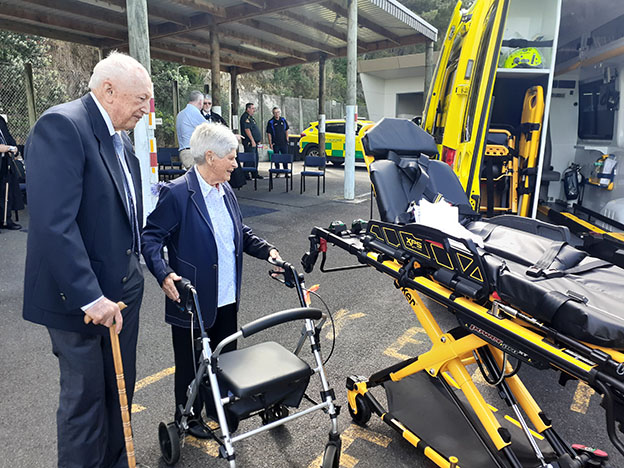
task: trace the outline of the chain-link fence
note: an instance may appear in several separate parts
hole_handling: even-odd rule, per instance
[[[87,90],[89,75],[78,70],[53,68],[33,68],[32,73],[34,92],[34,101],[35,118],[39,117],[44,111],[53,106],[82,96]],[[24,143],[31,127],[29,116],[25,70],[24,66],[20,64],[4,64],[0,65],[0,114],[6,115],[10,132],[19,145]]]
[[[84,71],[58,68],[33,68],[33,74],[35,117],[37,118],[46,110],[55,105],[82,97],[88,90],[89,72]],[[296,97],[241,91],[239,95],[239,116],[244,112],[246,103],[251,102],[257,105],[256,120],[263,134],[267,122],[272,116],[272,107],[279,107],[290,126],[290,134],[301,133],[310,123],[318,119],[318,99],[307,99]],[[24,144],[31,126],[28,109],[24,66],[0,63],[0,114],[5,114],[11,133],[19,144]],[[179,109],[186,107],[189,93],[196,88],[202,92],[205,86],[192,83],[187,80],[176,81],[177,86],[165,76],[154,76],[155,107],[158,118],[162,119],[162,123],[156,127],[155,136],[159,147],[175,147],[175,115],[174,103],[177,99]],[[227,122],[231,123],[230,92],[228,80],[222,80],[221,99],[221,114]],[[344,118],[344,104],[333,100],[328,100],[325,107],[327,119]]]

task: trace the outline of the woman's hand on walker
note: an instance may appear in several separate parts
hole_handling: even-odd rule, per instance
[[[163,291],[164,291],[168,298],[175,302],[180,302],[180,297],[177,289],[174,282],[183,279],[174,272],[171,272],[164,280],[162,286]]]

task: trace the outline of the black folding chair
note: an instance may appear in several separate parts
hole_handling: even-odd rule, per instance
[[[257,180],[256,176],[258,171],[256,157],[255,153],[238,153],[238,160],[242,167],[244,173],[247,174],[247,173],[251,174],[254,182],[254,190],[257,190]],[[245,165],[245,163],[249,164],[251,165]]]
[[[172,156],[178,156],[178,149],[169,147],[157,148],[157,155],[159,179],[166,180],[171,180],[186,173],[180,162],[176,162],[172,160]]]
[[[304,162],[303,170],[300,175],[301,176],[300,185],[300,194],[302,194],[305,189],[305,177],[317,177],[317,196],[320,195],[320,179],[323,178],[323,193],[325,193],[325,179],[326,159],[322,156],[306,156]]]
[[[289,178],[290,180],[290,188],[292,191],[292,174],[293,154],[276,154],[274,153],[271,157],[271,167],[269,170],[269,191],[271,191],[273,187],[273,174],[277,176],[284,173],[286,182],[286,193],[289,189]],[[286,168],[280,168],[280,164],[284,165]]]

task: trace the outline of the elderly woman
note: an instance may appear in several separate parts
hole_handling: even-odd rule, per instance
[[[197,290],[204,322],[212,347],[237,330],[237,314],[241,285],[243,252],[260,259],[279,258],[278,251],[270,244],[253,234],[252,230],[244,224],[237,200],[228,182],[232,172],[237,166],[236,157],[237,139],[230,129],[220,124],[206,123],[196,127],[190,140],[190,147],[195,164],[185,175],[162,187],[156,209],[149,215],[142,237],[142,251],[148,267],[166,294],[165,321],[171,325],[175,364],[175,387],[176,419],[180,418],[178,408],[186,403],[186,389],[195,376],[192,337],[199,336],[198,323],[192,324],[193,317],[178,308],[179,295],[174,283],[182,277],[189,279]],[[202,403],[198,397],[193,409],[197,419],[189,423],[191,435],[204,438],[209,436],[200,417]],[[162,253],[165,246],[168,251],[168,262]]]

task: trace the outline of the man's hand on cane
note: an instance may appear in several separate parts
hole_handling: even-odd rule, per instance
[[[85,314],[90,317],[93,323],[97,325],[103,325],[110,328],[114,323],[116,332],[118,335],[122,329],[123,319],[119,305],[104,297],[99,300],[95,304],[85,311]]]

